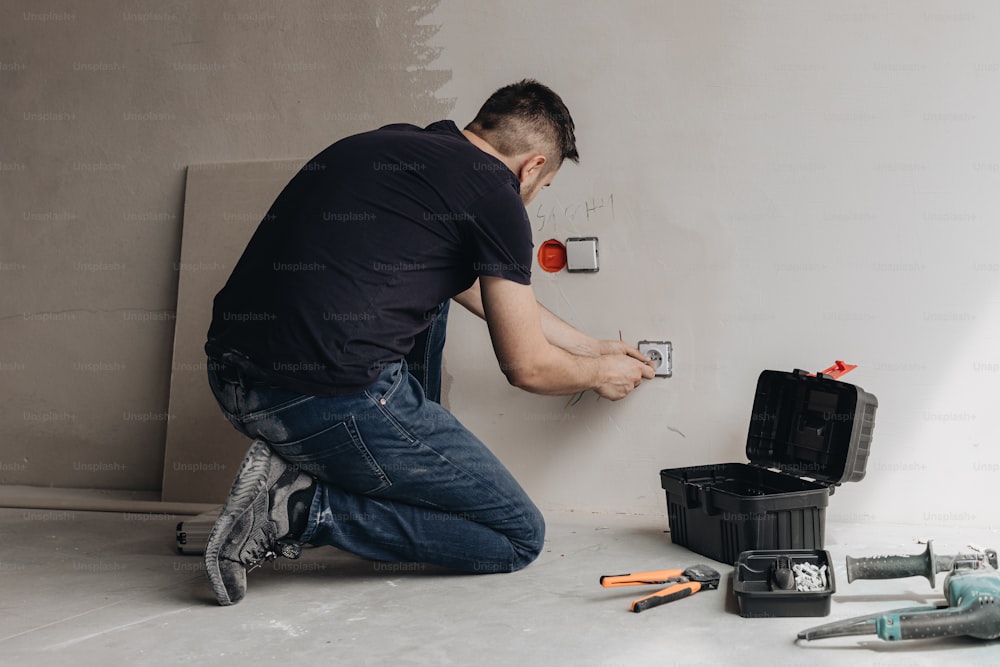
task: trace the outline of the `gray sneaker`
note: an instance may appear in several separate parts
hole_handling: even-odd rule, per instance
[[[219,604],[224,606],[238,603],[246,594],[246,574],[263,562],[279,557],[298,558],[302,550],[298,538],[304,530],[315,489],[315,478],[289,466],[271,451],[266,444],[258,440],[253,443],[242,462],[228,498],[209,537],[205,552],[206,571]]]

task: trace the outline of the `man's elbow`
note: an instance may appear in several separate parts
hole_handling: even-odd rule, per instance
[[[533,393],[543,393],[543,386],[544,387],[542,375],[534,365],[528,364],[505,364],[501,363],[501,368],[509,384],[520,389]]]

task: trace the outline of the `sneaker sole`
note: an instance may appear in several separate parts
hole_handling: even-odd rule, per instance
[[[255,441],[246,454],[233,484],[227,500],[209,536],[205,552],[205,569],[218,602],[221,606],[229,606],[240,600],[232,600],[225,586],[219,567],[219,554],[234,522],[250,508],[254,500],[266,485],[270,468],[272,454],[266,444],[260,441]]]

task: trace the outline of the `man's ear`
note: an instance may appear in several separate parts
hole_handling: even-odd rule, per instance
[[[522,162],[518,174],[519,179],[523,184],[532,178],[536,178],[543,173],[543,169],[547,161],[546,157],[540,153],[533,153],[526,156]]]

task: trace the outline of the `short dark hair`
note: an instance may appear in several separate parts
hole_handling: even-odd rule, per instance
[[[502,154],[511,156],[538,149],[552,159],[556,168],[566,159],[579,163],[574,131],[575,126],[568,110],[559,95],[546,86],[533,79],[525,79],[499,89],[491,95],[483,105],[474,119],[465,128],[483,138]]]

